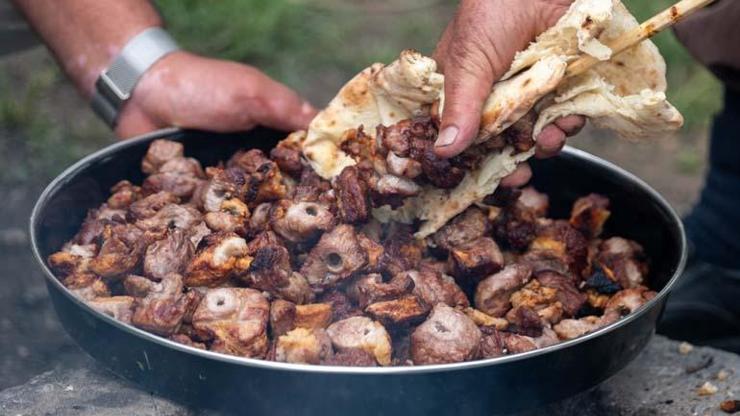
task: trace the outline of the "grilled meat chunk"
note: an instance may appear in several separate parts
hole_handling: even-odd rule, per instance
[[[275,296],[297,303],[304,303],[313,299],[313,294],[305,278],[300,274],[293,271],[288,250],[278,242],[273,233],[263,233],[252,241],[248,247],[248,252],[252,260],[246,273],[240,276],[240,279],[247,283],[250,287],[270,293]]]
[[[372,355],[377,363],[383,366],[390,365],[392,352],[391,339],[385,328],[381,324],[366,317],[357,316],[335,322],[328,327],[327,331],[332,341],[334,348],[339,352],[351,350],[362,350]]]
[[[531,277],[531,268],[525,265],[521,265],[515,263],[507,266],[499,272],[486,278],[479,283],[476,289],[474,299],[475,307],[485,313],[494,317],[503,317],[511,307],[510,296],[527,283]]]
[[[354,224],[366,221],[370,215],[371,203],[367,185],[361,177],[356,166],[348,166],[333,180],[333,187],[337,200],[339,212],[339,217],[342,223]]]
[[[192,325],[197,330],[207,334],[212,341],[211,350],[229,354],[255,358],[263,358],[266,354],[268,349],[267,326],[270,307],[269,303],[261,293],[255,290],[246,288],[217,288],[208,290],[194,313]]]
[[[295,328],[296,309],[296,305],[292,302],[281,299],[275,299],[270,306],[270,317],[269,319],[272,336],[275,338],[288,332]]]
[[[144,274],[156,280],[161,280],[166,276],[174,273],[178,274],[182,273],[189,262],[195,250],[193,245],[187,232],[179,228],[174,228],[167,231],[166,237],[153,243],[147,247],[144,257],[143,266]]]
[[[126,209],[134,202],[140,199],[142,195],[142,191],[140,187],[134,185],[130,182],[126,180],[122,180],[116,184],[111,189],[111,195],[107,201],[107,205],[112,209]]]
[[[331,358],[333,354],[332,342],[327,332],[323,329],[315,329],[297,328],[278,337],[276,345],[275,356],[275,360],[279,362],[297,363],[304,364],[318,364]]]
[[[200,299],[194,291],[184,292],[182,278],[179,274],[172,273],[163,277],[159,283],[149,281],[147,293],[142,297],[136,298],[132,322],[135,326],[156,334],[164,336],[173,335],[178,329],[187,313],[192,313]],[[146,284],[147,279],[136,276],[129,276],[124,283],[142,286]],[[130,280],[139,280],[139,282],[130,282]]]
[[[456,247],[464,245],[480,238],[487,234],[490,228],[487,217],[481,209],[476,207],[471,207],[466,210],[454,218],[433,235],[432,240],[436,246],[446,251],[449,251]]]
[[[351,226],[343,224],[324,234],[309,254],[301,268],[301,274],[305,276],[312,288],[322,290],[329,288],[348,278],[367,264],[367,255],[358,242],[357,234]]]
[[[439,302],[432,310],[428,318],[411,333],[411,357],[415,365],[450,363],[460,362],[477,358],[482,334],[480,330],[472,320],[463,313]]]
[[[475,284],[486,276],[498,271],[504,266],[504,258],[498,246],[493,239],[486,237],[481,237],[457,246],[451,249],[449,256],[451,274],[459,281],[464,284]]]
[[[644,259],[644,255],[642,247],[638,244],[632,241],[618,237],[614,237],[603,241],[599,247],[599,251],[595,259],[595,263],[613,280],[619,283],[622,288],[634,288],[643,284],[644,278],[648,271],[648,267]]]
[[[418,297],[413,295],[407,295],[397,299],[382,301],[371,304],[365,308],[365,312],[374,319],[380,322],[385,326],[390,328],[395,327],[404,327],[415,324],[423,320],[429,311],[430,307]]]
[[[86,302],[88,306],[115,319],[125,323],[131,323],[131,319],[133,314],[133,310],[134,298],[129,296],[113,296],[109,297],[98,297]]]
[[[574,227],[590,238],[598,237],[602,233],[604,224],[610,216],[609,205],[609,201],[606,197],[596,194],[590,194],[576,200],[572,208],[569,222]]]
[[[247,245],[245,240],[233,233],[216,233],[206,237],[195,255],[186,268],[185,273],[185,283],[189,286],[206,286],[213,287],[223,283],[232,277],[240,275],[247,271],[253,259],[248,255]]]
[[[274,204],[270,213],[270,223],[274,231],[287,240],[294,243],[314,241],[324,232],[329,230],[334,227],[335,221],[334,216],[326,205],[315,202],[294,202],[287,200],[283,200]]]
[[[452,307],[460,306],[465,307],[469,306],[469,302],[465,294],[451,276],[445,275],[429,269],[422,269],[420,270],[411,270],[405,273],[413,281],[414,285],[412,293],[421,299],[428,305],[434,305],[442,303]]]
[[[184,155],[184,146],[180,143],[163,139],[158,139],[151,143],[143,160],[142,159],[141,170],[147,174],[152,174],[158,171],[160,167],[170,160],[177,158],[182,158]]]
[[[382,276],[377,273],[368,274],[360,276],[349,285],[347,292],[350,297],[357,303],[359,307],[364,309],[370,304],[386,300],[396,299],[411,292],[414,287],[414,283],[408,273],[400,273],[387,282],[384,282]]]

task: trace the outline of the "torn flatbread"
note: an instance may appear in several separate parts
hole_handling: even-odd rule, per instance
[[[683,116],[666,100],[665,62],[654,44],[646,41],[614,57],[606,44],[639,24],[619,0],[576,0],[557,24],[542,34],[526,49],[517,54],[507,74],[495,85],[483,108],[480,133],[475,143],[485,143],[501,134],[534,107],[539,115],[532,136],[537,136],[543,127],[559,117],[575,114],[588,116],[595,125],[613,130],[621,136],[632,139],[653,136],[680,128]],[[435,102],[443,103],[443,76],[436,72],[436,64],[432,59],[407,49],[390,65],[374,64],[349,81],[327,107],[311,122],[303,148],[304,155],[317,173],[327,179],[333,178],[345,168],[359,162],[341,149],[347,131],[364,125],[364,134],[374,138],[376,125],[387,126],[408,118],[429,115]],[[434,232],[456,215],[495,191],[501,179],[511,173],[517,165],[532,155],[534,150],[519,152],[507,147],[488,155],[452,189],[438,189],[426,183],[418,195],[405,199],[402,207],[393,210],[387,206],[375,208],[372,214],[381,221],[393,220],[407,222],[417,219],[424,220],[416,236],[422,238]],[[585,54],[604,61],[577,77],[563,79],[567,64]]]

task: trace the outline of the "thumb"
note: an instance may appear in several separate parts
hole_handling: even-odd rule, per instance
[[[301,98],[295,91],[261,73],[258,76],[262,79],[255,80],[258,86],[257,97],[257,104],[250,107],[250,118],[256,123],[260,125],[281,130],[290,131],[305,129],[318,111],[307,101]]]
[[[494,79],[497,78],[486,58],[481,52],[480,56],[470,56],[459,59],[448,59],[445,66],[444,106],[441,118],[440,131],[438,138],[435,144],[435,152],[438,156],[447,158],[455,156],[465,150],[471,143],[477,134],[480,124],[482,105],[490,93]]]

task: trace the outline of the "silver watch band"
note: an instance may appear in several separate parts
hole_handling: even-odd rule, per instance
[[[118,56],[114,59],[109,68],[103,71],[97,80],[91,101],[91,105],[95,113],[100,117],[112,128],[116,126],[119,112],[124,102],[129,99],[133,90],[141,76],[157,61],[166,55],[179,49],[176,43],[164,29],[157,27],[152,27],[145,30],[133,37],[123,48]]]

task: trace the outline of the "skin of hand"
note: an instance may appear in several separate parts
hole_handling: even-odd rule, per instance
[[[507,71],[516,53],[523,49],[541,33],[553,25],[567,10],[573,0],[462,0],[455,16],[446,28],[436,49],[434,57],[445,76],[445,106],[441,119],[441,130],[435,146],[435,152],[442,157],[451,157],[460,153],[468,147],[478,132],[480,123],[482,105],[490,93],[493,83]],[[536,157],[549,157],[558,153],[565,143],[566,137],[576,134],[586,124],[582,116],[567,116],[545,127],[537,139]],[[518,186],[527,183],[532,172],[526,164],[521,164],[514,173],[502,181],[502,186]]]
[[[170,54],[158,61],[144,74],[134,90],[131,98],[123,107],[116,130],[118,137],[128,137],[168,126],[200,129],[223,132],[247,130],[259,125],[286,131],[305,129],[317,111],[288,87],[273,80],[259,70],[247,65],[202,57],[187,52],[179,51]]]

